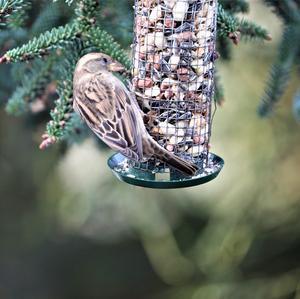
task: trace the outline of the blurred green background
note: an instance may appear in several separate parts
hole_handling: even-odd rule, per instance
[[[116,180],[106,166],[106,159],[112,153],[99,150],[97,143],[92,137],[66,150],[56,146],[44,152],[39,151],[38,145],[43,126],[39,128],[33,127],[33,119],[10,117],[1,109],[0,117],[0,298],[35,299],[101,298],[110,299],[180,299],[289,298],[300,299],[300,126],[292,117],[291,102],[299,84],[295,76],[283,100],[272,118],[263,120],[258,117],[256,111],[270,65],[275,55],[282,28],[280,21],[259,1],[251,1],[251,18],[267,28],[274,38],[270,43],[243,43],[234,49],[232,62],[218,63],[226,90],[226,102],[222,108],[218,108],[213,129],[212,151],[223,157],[226,163],[224,170],[216,180],[206,185],[182,190],[157,191],[130,186]]]

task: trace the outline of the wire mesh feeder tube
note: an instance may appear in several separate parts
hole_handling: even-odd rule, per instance
[[[157,160],[153,158],[145,162],[124,161],[120,163],[120,157],[116,156],[109,161],[111,167],[115,164],[115,172],[119,178],[133,184],[149,187],[181,187],[203,183],[217,176],[223,165],[223,160],[209,152],[209,145],[211,133],[212,111],[212,102],[214,90],[214,62],[217,56],[215,51],[216,39],[216,26],[217,0],[135,0],[135,17],[133,55],[133,78],[132,87],[141,108],[145,114],[145,124],[149,133],[162,147],[184,159],[199,165],[199,170],[195,177],[187,177]]]

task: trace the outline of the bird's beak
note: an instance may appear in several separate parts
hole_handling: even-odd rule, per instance
[[[115,61],[111,63],[108,66],[108,70],[111,72],[124,72],[126,70],[124,66],[120,63]]]

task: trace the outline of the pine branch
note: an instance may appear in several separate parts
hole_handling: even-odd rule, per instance
[[[32,63],[26,63],[18,62],[8,66],[10,66],[10,71],[15,84],[20,84],[25,76],[32,71]]]
[[[236,45],[239,41],[239,22],[237,18],[232,14],[231,14],[224,10],[224,9],[220,4],[218,7],[218,15],[217,20],[218,32],[219,36],[224,37],[229,37]]]
[[[249,3],[245,0],[219,0],[220,3],[224,9],[231,12],[232,13],[247,13],[249,10]]]
[[[267,30],[256,24],[247,20],[242,20],[239,25],[239,30],[243,38],[254,39],[271,40],[271,37]]]
[[[23,61],[32,59],[36,57],[40,57],[48,54],[50,50],[55,49],[61,47],[65,44],[74,40],[79,36],[92,28],[96,21],[95,15],[98,4],[98,0],[82,0],[77,3],[76,11],[75,9],[77,17],[76,21],[61,27],[55,28],[42,34],[38,37],[31,40],[26,44],[19,48],[13,49],[9,51],[0,59],[0,63],[9,62]]]
[[[28,18],[28,12],[31,7],[31,4],[28,0],[25,4],[24,2],[22,9],[19,9],[16,13],[12,14],[8,20],[8,27],[13,28],[22,28],[27,20]]]
[[[264,1],[268,6],[272,7],[274,12],[285,21],[285,23],[295,22],[299,21],[300,17],[300,12],[296,2],[292,0],[264,0]]]
[[[18,87],[9,100],[6,107],[6,110],[9,114],[18,115],[22,114],[28,110],[28,104],[32,102],[42,95],[47,85],[51,79],[51,71],[54,63],[54,59],[50,58],[45,62],[39,62],[35,64],[29,74],[25,74],[22,84],[22,86]]]
[[[50,2],[43,6],[41,12],[36,19],[32,25],[30,29],[30,36],[36,36],[41,34],[47,31],[52,29],[53,27],[57,27],[64,24],[62,23],[71,16],[71,14],[66,12],[71,9],[64,9],[64,5],[60,3],[54,3]]]
[[[82,31],[88,31],[92,26],[96,24],[96,17],[97,9],[99,6],[99,1],[97,0],[79,0],[75,10],[76,17],[77,15],[77,20],[81,27]]]
[[[94,48],[95,51],[97,51],[105,53],[109,55],[113,58],[117,60],[121,63],[122,63],[129,71],[131,67],[131,61],[128,56],[126,52],[122,49],[120,45],[116,42],[112,36],[105,31],[100,29],[99,27],[96,27],[91,29],[88,33],[88,37],[85,42],[85,48]]]
[[[72,105],[73,101],[73,75],[76,64],[82,54],[82,47],[80,43],[75,42],[63,51],[62,56],[64,57],[63,62],[63,66],[58,69],[59,73],[57,83],[57,92],[59,96],[58,100],[55,101],[55,108],[50,112],[51,120],[47,125],[47,129],[45,134],[43,136],[43,141],[40,146],[41,149],[44,149],[58,141],[63,138],[69,133],[74,130],[74,124],[78,122],[73,121],[74,114]]]
[[[0,28],[3,27],[1,28],[8,26],[12,28],[16,28],[21,26],[23,25],[27,15],[27,11],[30,6],[30,1],[26,0],[0,0]]]
[[[36,57],[41,57],[47,55],[53,49],[63,47],[67,43],[69,43],[75,40],[77,36],[79,36],[81,32],[77,23],[68,24],[62,27],[55,28],[42,34],[38,37],[31,40],[26,44],[18,48],[13,49],[9,51],[0,59],[0,63],[7,62],[11,62],[24,61],[32,59]]]
[[[72,3],[73,5],[74,0],[65,0],[65,3],[69,5],[69,7]],[[57,2],[59,0],[53,0],[53,2]]]
[[[221,5],[219,5],[218,12],[218,30],[220,38],[229,37],[235,44],[239,44],[240,36],[250,39],[257,39],[270,40],[271,38],[269,34],[265,29],[258,25],[252,22],[245,20],[240,20],[231,13],[227,12]]]
[[[267,87],[260,106],[258,110],[259,114],[263,117],[270,115],[279,101],[283,94],[288,83],[290,76],[291,71],[297,52],[299,49],[299,45],[295,42],[300,36],[299,30],[298,26],[290,26],[285,29],[278,56],[276,63],[273,66],[270,72],[270,78],[267,84]]]
[[[265,90],[265,94],[262,99],[262,102],[258,110],[259,115],[263,117],[269,116],[274,110],[274,106],[278,103],[284,92],[290,78],[290,66],[285,64],[277,63],[272,66],[270,73],[270,77]]]
[[[132,1],[118,1],[118,9],[115,9],[115,0],[105,0],[105,8],[103,5],[104,1],[101,2],[101,8],[102,13],[97,13],[97,21],[101,28],[114,36],[114,37],[123,47],[127,48],[132,42],[132,34],[134,15],[134,11],[132,8]]]

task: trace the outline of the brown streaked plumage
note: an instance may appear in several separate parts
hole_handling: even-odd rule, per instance
[[[100,53],[91,53],[82,57],[77,64],[74,76],[74,108],[81,116],[94,133],[113,150],[120,152],[125,156],[132,160],[139,161],[155,157],[161,161],[188,175],[194,175],[197,170],[197,166],[182,159],[169,152],[162,147],[150,136],[145,127],[143,121],[142,113],[134,97],[120,80],[111,73],[124,71],[124,67],[107,55]]]

